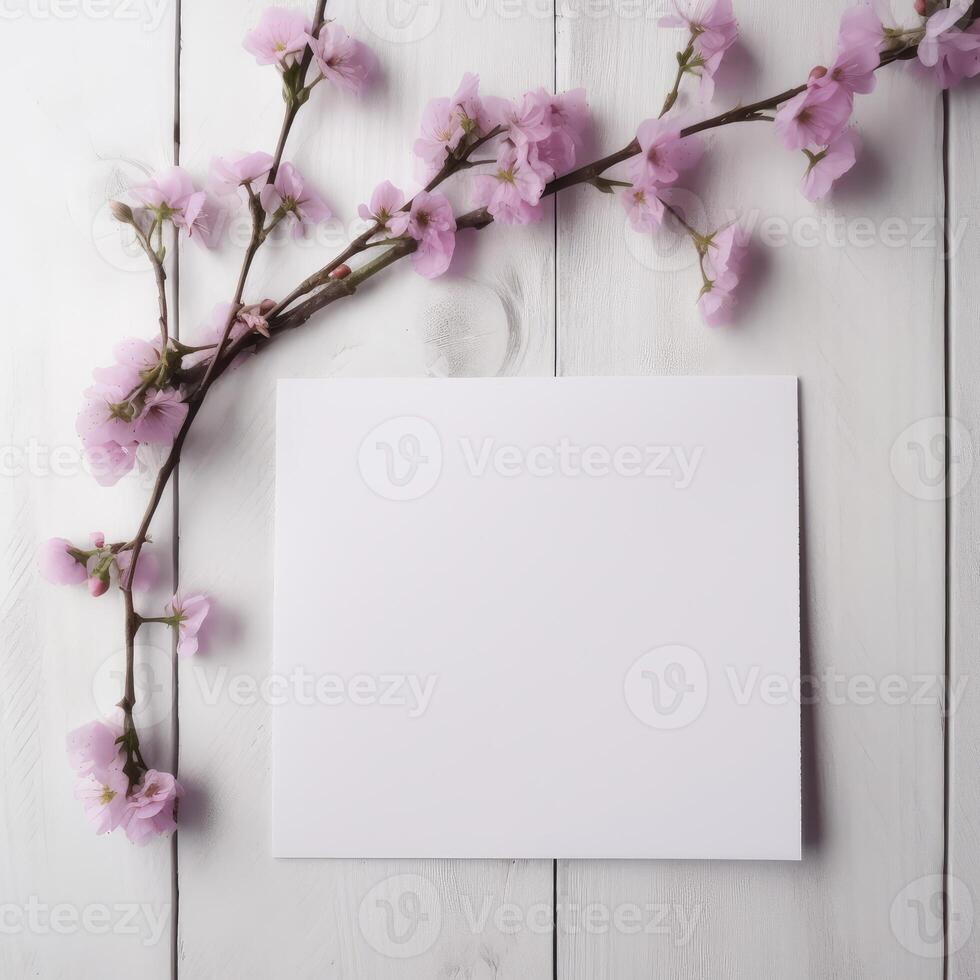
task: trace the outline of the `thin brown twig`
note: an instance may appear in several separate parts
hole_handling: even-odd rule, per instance
[[[157,253],[153,248],[149,238],[139,226],[135,219],[130,219],[129,223],[133,229],[138,242],[149,260],[154,273],[158,296],[159,318],[159,327],[162,346],[161,350],[165,349],[168,342],[168,310],[166,290],[166,273],[162,263]]]

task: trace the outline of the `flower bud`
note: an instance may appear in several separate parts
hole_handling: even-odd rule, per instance
[[[105,537],[103,532],[92,532],[90,535],[90,541],[94,549],[102,549],[105,544]]]
[[[811,71],[809,75],[809,80],[813,81],[822,78],[826,76],[828,72],[827,68],[821,65],[816,65]]]
[[[94,597],[98,597],[102,595],[108,590],[109,584],[108,577],[101,577],[97,575],[91,575],[88,580],[88,587],[90,595]]]
[[[134,224],[134,217],[132,209],[127,205],[118,201],[112,201],[110,204],[110,210],[114,218],[118,221],[125,224]]]
[[[337,280],[343,279],[350,275],[352,270],[347,264],[341,264],[329,273],[329,278]]]
[[[915,12],[921,16],[926,16],[927,12],[927,4],[926,0],[915,0],[914,6]]]

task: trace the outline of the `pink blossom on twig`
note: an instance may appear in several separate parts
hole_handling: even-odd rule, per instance
[[[86,580],[87,575],[85,563],[72,555],[71,552],[76,550],[71,542],[66,539],[55,537],[43,542],[38,551],[38,565],[41,575],[51,584],[80,584]]]
[[[260,65],[275,65],[281,70],[290,67],[304,51],[312,25],[309,20],[300,10],[272,7],[263,11],[258,26],[247,33],[243,41],[244,48],[254,55]]]

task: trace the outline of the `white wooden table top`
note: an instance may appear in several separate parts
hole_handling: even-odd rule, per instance
[[[239,46],[263,4],[213,0],[10,0],[0,11],[6,217],[0,259],[7,308],[0,419],[0,538],[3,542],[0,671],[0,976],[58,978],[447,978],[481,980],[864,977],[933,980],[980,977],[972,907],[980,862],[976,758],[980,697],[970,682],[980,616],[980,500],[969,434],[980,412],[978,312],[980,89],[969,85],[945,102],[933,87],[891,68],[855,113],[867,150],[859,168],[830,201],[813,207],[798,193],[799,160],[756,126],[713,133],[697,193],[716,222],[740,213],[766,247],[734,328],[711,330],[698,321],[693,254],[667,235],[656,247],[627,230],[619,205],[585,187],[561,195],[554,218],[532,228],[493,228],[461,246],[452,274],[430,283],[399,267],[217,385],[189,441],[179,479],[179,517],[168,502],[152,528],[160,556],[179,540],[178,578],[216,596],[221,623],[207,655],[179,665],[173,685],[167,636],[150,633],[139,679],[152,758],[177,765],[188,791],[178,840],[136,850],[121,835],[95,838],[72,797],[63,735],[118,699],[121,629],[119,604],[47,586],[35,573],[35,546],[48,535],[130,534],[146,500],[146,476],[105,491],[81,470],[73,425],[81,389],[118,337],[153,333],[155,293],[142,259],[123,253],[105,202],[144,173],[178,159],[201,179],[214,153],[272,147],[282,108],[277,82]],[[274,381],[281,376],[560,374],[787,373],[802,379],[804,670],[828,686],[804,711],[805,858],[801,864],[519,861],[273,861],[269,856],[269,706],[207,697],[224,672],[262,677],[270,660]],[[486,91],[510,96],[539,85],[588,88],[600,153],[620,147],[659,105],[673,75],[676,35],[656,28],[663,1],[330,0],[329,12],[379,52],[385,82],[360,103],[318,91],[296,125],[287,156],[316,181],[342,222],[332,239],[267,250],[254,269],[254,295],[278,296],[334,252],[376,181],[411,177],[410,147],[426,99],[453,91],[464,70],[479,71]],[[736,0],[743,40],[715,96],[719,108],[785,90],[831,51],[844,2]],[[218,252],[180,247],[179,312],[185,338],[229,295],[243,242],[237,228]],[[912,685],[905,697],[831,697],[828,685],[895,674]],[[944,492],[935,449],[949,415],[966,426]],[[947,677],[957,698],[948,731],[940,692]],[[942,875],[950,888],[943,943]],[[957,247],[943,254],[944,226]]]

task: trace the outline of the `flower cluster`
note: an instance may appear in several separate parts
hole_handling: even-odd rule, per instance
[[[783,104],[775,115],[775,130],[787,149],[803,151],[809,161],[803,182],[803,193],[811,200],[818,200],[827,194],[835,181],[854,165],[859,145],[856,133],[847,128],[853,109],[855,95],[872,92],[875,84],[875,73],[880,63],[880,50],[884,42],[880,22],[872,7],[862,4],[847,10],[841,21],[836,58],[829,68],[819,65],[812,70],[804,90]]]
[[[773,121],[775,132],[787,149],[802,151],[808,160],[801,188],[811,202],[825,197],[837,180],[854,166],[862,142],[850,123],[856,95],[871,93],[885,53],[892,60],[914,45],[917,67],[932,74],[943,88],[980,73],[980,21],[973,21],[971,0],[915,0],[921,23],[911,27],[894,24],[886,0],[858,1],[841,18],[835,60],[828,66],[813,67],[806,83],[779,103],[774,118],[758,112],[750,118]],[[729,0],[672,0],[674,12],[660,21],[662,26],[685,27],[690,34],[686,49],[678,53],[677,83],[666,101],[660,117],[642,122],[635,137],[639,152],[628,168],[628,183],[597,178],[592,182],[603,191],[621,185],[620,198],[632,227],[641,233],[659,229],[669,211],[690,236],[699,255],[703,283],[697,306],[710,326],[729,321],[746,254],[745,234],[734,225],[705,235],[688,226],[679,208],[672,205],[673,188],[681,173],[698,161],[703,148],[697,137],[687,134],[678,119],[668,116],[685,73],[700,77],[700,96],[709,99],[714,89],[714,77],[724,55],[737,38],[737,28]]]
[[[75,795],[82,803],[84,811],[99,835],[121,828],[133,843],[143,845],[153,838],[169,834],[175,829],[175,804],[183,789],[172,774],[151,769],[144,771],[140,780],[131,788],[129,778],[124,770],[125,754],[122,747],[126,740],[122,718],[115,717],[106,721],[94,721],[80,727],[67,736],[67,749],[70,765],[76,775]]]
[[[254,218],[263,223],[260,235],[265,239],[282,221],[291,229],[294,237],[300,237],[306,228],[327,220],[332,216],[332,212],[319,195],[291,163],[282,162],[273,176],[274,159],[264,151],[226,157],[217,157],[212,160],[209,185],[216,195],[226,201],[236,195],[251,204]],[[267,216],[270,223],[263,224]]]
[[[369,49],[335,22],[326,22],[315,35],[312,23],[301,11],[281,8],[268,8],[261,16],[258,26],[245,36],[243,44],[260,65],[275,65],[283,77],[283,94],[287,103],[298,105],[306,101],[312,88],[325,79],[337,87],[356,94],[362,90],[374,68],[374,59]],[[307,84],[302,67],[303,55],[308,46],[318,71],[316,77]]]
[[[404,193],[387,180],[376,187],[369,203],[358,206],[361,218],[373,222],[372,234],[384,233],[390,236],[386,241],[409,238],[418,243],[411,257],[416,272],[430,279],[447,271],[455,248],[456,220],[449,200],[433,188],[451,173],[490,162],[491,172],[473,177],[474,202],[502,224],[524,224],[540,220],[544,211],[539,203],[549,181],[574,167],[589,117],[583,89],[553,96],[542,89],[526,93],[519,102],[479,95],[479,76],[465,74],[454,96],[430,100],[423,113],[420,134],[413,146],[424,188],[407,201]],[[496,161],[473,161],[473,152],[496,141]]]
[[[489,174],[477,176],[473,182],[474,204],[484,208],[501,224],[525,224],[539,221],[542,216],[541,197],[548,182],[573,168],[589,122],[589,113],[583,88],[557,95],[539,89],[525,94],[519,102],[488,98],[485,110],[494,131],[499,129],[503,135],[498,147],[496,161]]]
[[[805,89],[781,106],[775,117],[775,128],[787,149],[801,149],[809,161],[803,181],[803,193],[813,202],[824,197],[837,179],[853,167],[861,144],[856,133],[847,127],[853,111],[854,95],[872,92],[875,84],[875,74],[884,53],[900,51],[911,44],[916,44],[916,66],[946,88],[980,72],[980,26],[975,22],[963,28],[971,7],[969,0],[952,0],[949,6],[917,0],[915,9],[922,19],[917,26],[907,27],[894,24],[886,2],[859,3],[846,11],[841,20],[836,59],[829,67],[818,65],[812,70]]]
[[[130,547],[124,543],[107,544],[103,532],[93,532],[90,536],[90,548],[79,548],[65,538],[50,538],[42,544],[38,554],[38,564],[41,576],[53,584],[80,584],[87,581],[90,594],[95,597],[101,596],[108,590],[112,573],[116,575],[120,584],[139,592],[149,591],[156,582],[158,569],[156,559],[146,548],[141,551],[135,570],[131,574],[132,554]]]
[[[197,189],[188,173],[181,167],[173,166],[151,176],[149,180],[136,185],[130,190],[140,206],[135,211],[136,223],[150,242],[156,233],[161,232],[167,221],[207,246],[211,244],[215,220],[214,212],[206,192]],[[161,243],[158,250],[158,257],[163,260],[163,247]]]
[[[167,445],[171,443],[187,415],[188,408],[172,381],[180,362],[180,349],[171,342],[164,346],[160,339],[127,338],[114,347],[114,364],[93,371],[94,384],[83,391],[83,405],[76,419],[76,430],[82,441],[88,461],[97,480],[103,485],[112,485],[133,468],[138,448],[143,445]]]

